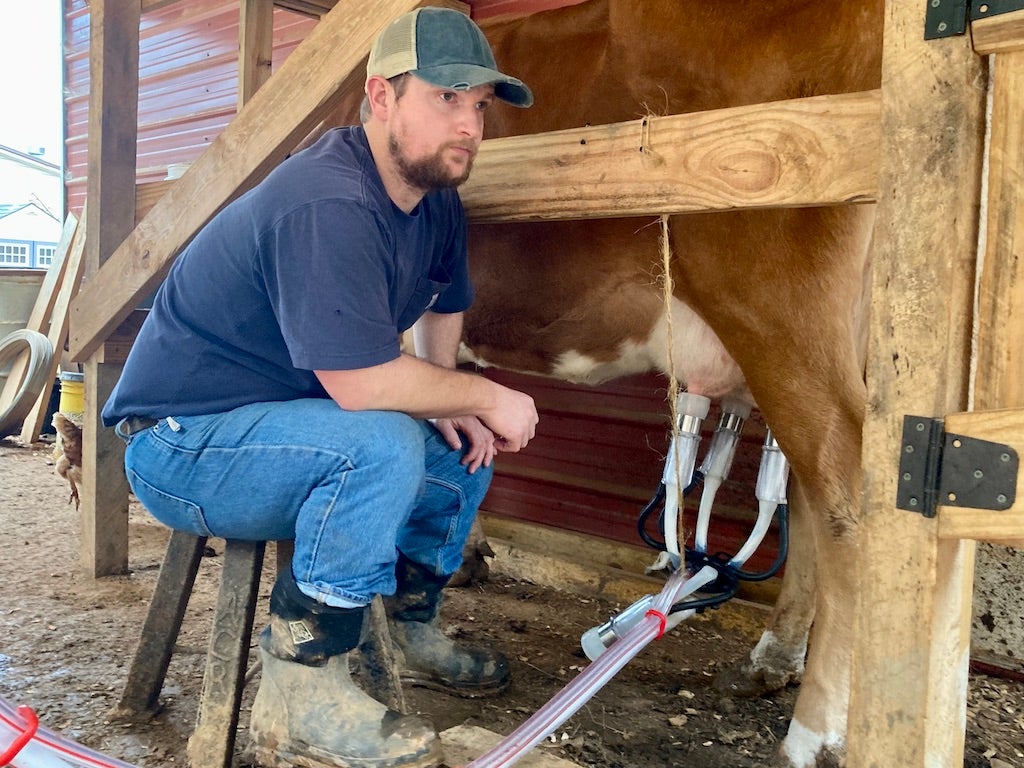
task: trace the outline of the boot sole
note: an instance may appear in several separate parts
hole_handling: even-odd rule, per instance
[[[265,768],[437,768],[443,764],[444,756],[439,741],[429,753],[410,761],[399,758],[392,760],[365,758],[334,759],[330,758],[320,759],[314,756],[292,752],[287,747],[276,749],[253,745],[249,751],[253,765]]]
[[[436,691],[462,698],[472,699],[493,697],[502,694],[509,686],[509,679],[496,685],[475,687],[457,686],[447,685],[429,677],[419,675],[404,670],[400,675],[401,682],[414,686]]]

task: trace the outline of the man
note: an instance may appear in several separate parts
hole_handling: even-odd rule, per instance
[[[102,417],[127,442],[125,466],[133,492],[154,516],[172,528],[227,538],[296,540],[292,567],[279,575],[270,598],[270,626],[261,634],[262,678],[250,720],[257,761],[265,765],[378,767],[438,765],[442,756],[433,725],[389,711],[355,687],[348,675],[347,652],[357,646],[365,607],[377,593],[387,596],[392,632],[410,674],[426,685],[470,696],[498,692],[507,684],[508,662],[497,652],[459,647],[436,626],[442,586],[460,564],[462,545],[489,482],[497,451],[519,451],[533,437],[538,416],[529,396],[454,368],[464,312],[473,298],[467,271],[465,217],[455,187],[467,178],[482,138],[485,112],[496,98],[524,108],[533,102],[526,85],[498,71],[487,41],[469,18],[455,11],[425,7],[400,18],[381,33],[369,57],[361,126],[331,130],[217,215],[181,254],[161,288]],[[416,358],[400,352],[399,335],[416,322]]]

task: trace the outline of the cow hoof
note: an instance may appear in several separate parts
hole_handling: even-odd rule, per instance
[[[780,747],[779,751],[765,764],[763,768],[844,768],[846,764],[844,756],[827,749],[814,757],[812,762],[799,761],[795,762],[785,753],[784,749]]]
[[[784,672],[753,668],[748,664],[737,664],[725,668],[715,676],[713,683],[714,688],[721,693],[736,697],[751,698],[765,695],[784,689],[791,683],[798,682],[798,675],[791,671]]]

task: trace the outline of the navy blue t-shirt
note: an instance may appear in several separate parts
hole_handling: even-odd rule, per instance
[[[446,314],[468,309],[473,294],[467,271],[465,214],[454,188],[429,193],[409,215],[397,208],[386,193],[370,152],[362,127],[334,128],[312,146],[286,160],[259,185],[229,205],[204,227],[181,254],[161,287],[101,418],[108,427],[127,415],[155,417],[217,413],[255,402],[328,396],[312,370],[358,369],[385,363],[399,356],[399,336],[428,309]]]

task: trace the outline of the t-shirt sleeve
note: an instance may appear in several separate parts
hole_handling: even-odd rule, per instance
[[[355,369],[382,364],[399,357],[400,351],[390,299],[390,287],[393,277],[393,249],[386,231],[371,211],[354,203],[343,201],[321,201],[293,209],[261,237],[258,263],[293,364],[305,370]]]

